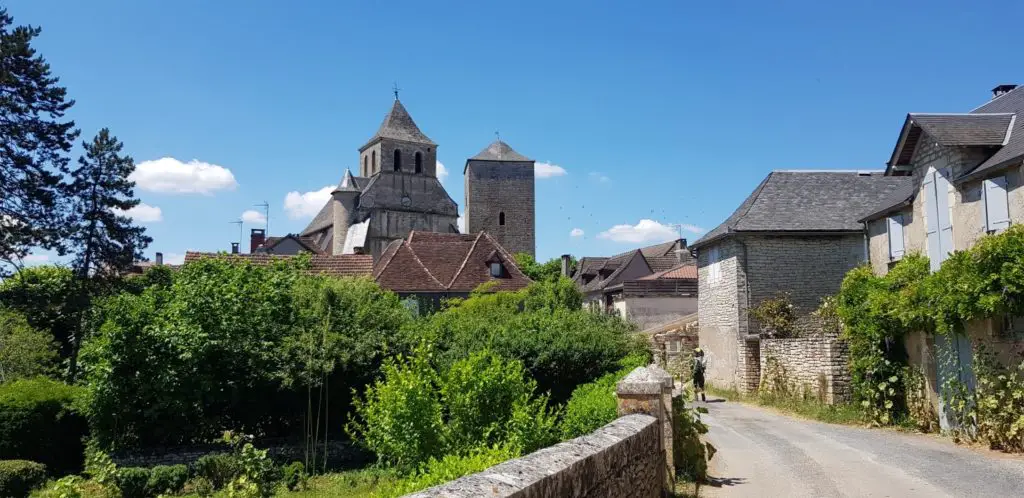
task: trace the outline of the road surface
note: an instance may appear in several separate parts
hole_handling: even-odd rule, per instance
[[[708,440],[720,450],[711,463],[710,472],[714,484],[701,488],[700,496],[715,497],[1017,497],[1024,496],[1024,459],[960,447],[932,436],[900,433],[889,430],[869,429],[826,424],[788,417],[760,408],[733,402],[710,400],[697,405],[708,407],[709,413],[702,416],[709,426]]]

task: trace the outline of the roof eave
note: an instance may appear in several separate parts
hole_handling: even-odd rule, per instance
[[[968,182],[986,177],[994,173],[999,172],[1014,166],[1021,164],[1024,159],[1024,153],[1010,158],[991,166],[981,169],[977,168],[953,180],[952,184],[959,185]]]
[[[887,163],[887,167],[885,171],[885,176],[890,176],[894,168],[897,166],[896,163],[902,150],[905,145],[909,132],[913,126],[913,122],[911,114],[907,114],[897,142],[895,146],[889,161]]]
[[[863,223],[875,220],[889,214],[907,207],[911,205],[913,201],[913,197],[904,200],[899,203],[877,211],[866,216],[858,220],[859,223]]]

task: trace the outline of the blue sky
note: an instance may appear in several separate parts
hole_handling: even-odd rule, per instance
[[[86,138],[108,126],[138,163],[148,162],[148,187],[136,191],[150,210],[138,214],[155,240],[146,254],[162,251],[172,260],[192,250],[226,250],[239,234],[232,222],[258,202],[270,202],[272,235],[301,231],[315,210],[299,202],[339,180],[347,166],[357,171],[357,149],[373,134],[391,104],[393,81],[402,88],[401,99],[423,131],[439,144],[439,159],[450,173],[443,183],[462,210],[464,162],[494,139],[494,131],[521,153],[563,169],[566,174],[537,180],[537,257],[610,254],[664,239],[671,230],[661,225],[680,224],[691,241],[726,218],[772,169],[881,169],[887,160],[906,112],[966,112],[989,98],[989,89],[1000,83],[1024,83],[1024,66],[1014,63],[1024,5],[1016,2],[785,2],[629,2],[281,1],[249,0],[106,1],[8,0],[5,4],[17,23],[39,25],[45,30],[35,44],[78,102],[71,113]],[[185,170],[205,172],[192,179],[166,175]]]

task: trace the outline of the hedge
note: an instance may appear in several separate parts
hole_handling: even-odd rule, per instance
[[[78,401],[83,392],[82,388],[68,385],[46,378],[18,380],[0,385],[0,459],[19,459],[30,460],[44,464],[54,476],[77,472],[82,469],[84,449],[83,441],[88,432],[86,419],[79,410]]]
[[[25,460],[0,460],[0,496],[14,498],[27,497],[32,490],[42,485],[46,480],[46,466],[36,462]]]

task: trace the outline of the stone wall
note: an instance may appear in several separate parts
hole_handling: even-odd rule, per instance
[[[767,376],[778,374],[778,368],[791,388],[798,393],[810,392],[824,402],[831,404],[849,401],[851,397],[851,380],[849,370],[849,349],[845,341],[832,337],[808,337],[784,339],[760,339],[761,389],[769,389],[773,381]],[[773,361],[778,363],[776,367],[768,367]]]
[[[709,383],[722,388],[741,388],[742,382],[738,382],[739,352],[745,344],[741,337],[746,336],[746,283],[741,246],[730,238],[700,248],[698,252],[698,300],[699,342],[708,359],[706,378]],[[712,247],[718,247],[719,259],[713,263],[709,258]],[[717,278],[711,278],[713,265],[717,265]]]

